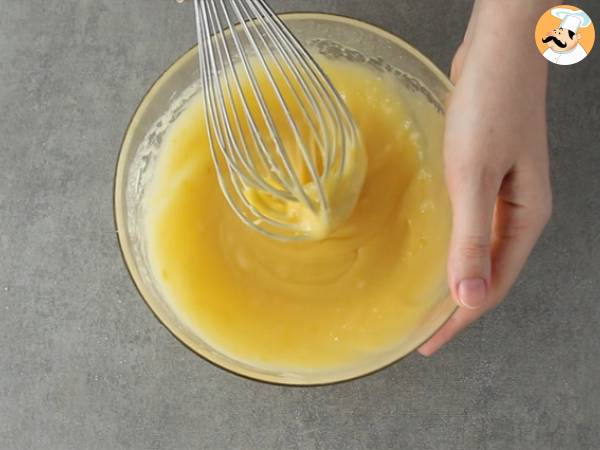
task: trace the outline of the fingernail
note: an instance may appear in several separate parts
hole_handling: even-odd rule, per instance
[[[458,301],[464,306],[471,309],[476,309],[481,307],[485,303],[487,290],[485,280],[481,278],[472,278],[470,279],[465,279],[460,282],[458,286]]]

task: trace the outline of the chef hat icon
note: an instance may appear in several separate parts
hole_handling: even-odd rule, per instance
[[[564,29],[569,30],[575,33],[581,28],[585,28],[591,24],[591,19],[584,11],[580,10],[573,10],[565,8],[554,8],[551,10],[551,14],[561,20],[560,27]]]

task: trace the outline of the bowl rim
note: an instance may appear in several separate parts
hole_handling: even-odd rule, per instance
[[[362,378],[383,370],[397,363],[410,355],[443,327],[459,307],[455,304],[451,311],[438,327],[412,350],[384,364],[368,370],[355,370],[336,378],[325,375],[301,381],[282,379],[279,375],[254,372],[243,367],[233,365],[220,355],[202,352],[195,348],[193,343],[170,318],[162,316],[151,300],[152,296],[147,290],[135,263],[127,240],[121,232],[127,228],[122,195],[125,189],[125,175],[126,161],[131,149],[132,131],[140,120],[139,113],[145,109],[170,73],[175,73],[179,66],[196,52],[197,45],[193,45],[164,70],[146,91],[127,124],[119,150],[113,182],[113,215],[119,250],[124,264],[139,295],[160,323],[182,344],[195,354],[218,368],[240,377],[267,384],[292,387],[306,387],[338,384]],[[364,20],[338,14],[315,12],[290,12],[278,14],[283,20],[327,20],[346,24],[366,30],[389,40],[406,50],[414,56],[434,74],[451,93],[453,89],[453,85],[446,74],[418,50],[398,36]]]

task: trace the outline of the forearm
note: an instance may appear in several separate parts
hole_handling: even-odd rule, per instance
[[[474,39],[495,39],[508,44],[526,44],[518,46],[523,50],[535,51],[535,46],[532,38],[534,33],[537,22],[546,10],[562,2],[554,0],[474,0],[474,23],[469,26],[473,29],[469,31]]]
[[[493,74],[496,79],[499,74],[514,86],[519,86],[520,90],[533,89],[537,95],[546,90],[547,61],[540,56],[534,41],[534,33],[537,22],[545,11],[560,2],[555,0],[475,0],[471,19],[465,37],[465,44],[468,49],[467,58],[472,58],[482,71]]]

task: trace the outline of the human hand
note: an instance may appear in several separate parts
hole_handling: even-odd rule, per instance
[[[451,293],[459,307],[445,325],[418,350],[428,357],[449,341],[458,333],[501,302],[516,280],[551,213],[551,200],[545,106],[547,63],[537,52],[532,37],[534,23],[544,10],[543,2],[519,3],[519,17],[511,18],[511,27],[505,27],[496,17],[506,17],[506,5],[500,14],[493,2],[477,1],[463,44],[454,58],[451,77],[455,85],[447,110],[444,148],[446,179],[453,211],[453,229],[448,260],[448,277]]]

